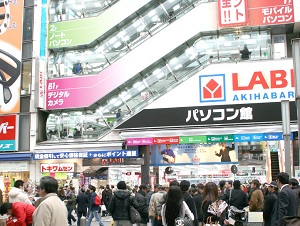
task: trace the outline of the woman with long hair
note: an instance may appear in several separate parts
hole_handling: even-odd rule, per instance
[[[192,221],[194,220],[194,216],[185,202],[184,200],[183,202],[183,197],[182,192],[179,186],[171,186],[167,194],[167,199],[165,204],[163,204],[161,212],[162,218],[162,222],[163,226],[174,226],[175,224],[175,219],[179,217],[184,218],[185,216]]]
[[[208,212],[208,209],[209,205],[217,200],[218,200],[218,188],[216,184],[212,182],[208,182],[205,186],[204,188],[202,204],[201,209],[202,207],[203,215],[203,222],[206,223],[207,223],[208,218],[211,217],[211,221],[213,222],[217,222],[220,221],[220,217],[214,215]]]

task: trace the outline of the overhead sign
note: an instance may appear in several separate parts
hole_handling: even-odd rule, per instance
[[[153,138],[153,144],[178,144],[179,142],[179,137],[177,136],[173,136],[175,137],[157,137]]]
[[[110,150],[108,151],[98,151],[78,152],[68,152],[48,153],[36,153],[32,156],[34,160],[55,159],[64,159],[85,158],[133,158],[138,156],[138,150]]]
[[[17,132],[16,128],[16,124],[17,116],[15,115],[7,115],[5,116],[0,116],[0,151],[12,151],[16,150],[16,132]]]
[[[281,109],[281,102],[276,102],[274,103],[241,104],[231,105],[218,105],[187,107],[172,108],[150,109],[144,109],[138,114],[129,119],[120,125],[117,129],[134,128],[162,128],[180,126],[190,126],[213,125],[248,124],[253,123],[282,122]],[[291,121],[297,120],[297,112],[295,102],[290,102],[290,107]],[[158,114],[161,117],[157,117]],[[147,118],[147,120],[143,119]]]
[[[207,141],[207,140],[206,136],[180,136],[180,144],[185,144],[200,143],[206,143]]]
[[[233,142],[234,140],[234,135],[209,135],[211,136],[207,136],[207,141],[208,143],[213,142]]]
[[[74,164],[72,163],[65,163],[57,164],[59,163],[55,164],[56,163],[52,164],[41,164],[41,173],[48,172],[75,172],[74,168]]]
[[[262,134],[236,134],[238,135],[234,135],[234,141],[237,142],[241,142],[256,141],[263,141],[264,139],[264,135]]]
[[[133,146],[148,145],[152,145],[153,143],[153,138],[128,138],[130,139],[126,139],[126,145],[129,146]]]
[[[245,26],[248,22],[248,12],[247,1],[249,0],[238,0],[240,1],[232,0],[218,0],[218,5],[219,25],[220,27],[237,26]]]
[[[264,133],[264,140],[268,141],[279,140],[284,140],[283,135],[283,133],[282,132],[278,132],[276,133]],[[290,133],[290,140],[293,140],[294,139],[293,134],[294,133]]]

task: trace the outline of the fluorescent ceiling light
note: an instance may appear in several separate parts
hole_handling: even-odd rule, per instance
[[[117,36],[120,38],[121,38],[127,33],[125,31],[121,31]]]
[[[246,39],[250,39],[250,35],[243,35],[242,34],[241,39],[245,40]]]
[[[139,33],[140,32],[144,30],[144,25],[140,25],[142,26],[140,26],[136,29]]]
[[[112,46],[115,48],[119,48],[117,47],[121,46],[121,42],[119,41],[117,42]]]
[[[174,69],[177,70],[182,67],[182,64],[179,64],[175,66]]]
[[[112,37],[108,42],[110,44],[114,44],[112,43],[116,42],[117,38],[116,40],[116,37]]]
[[[148,16],[151,17],[156,14],[156,10],[154,9],[152,10],[148,13]]]
[[[154,75],[158,74],[160,71],[161,73],[161,69],[159,67],[157,70],[156,68],[153,72]]]
[[[179,60],[177,58],[174,58],[170,60],[169,62],[170,64],[174,64]]]
[[[158,16],[155,16],[151,18],[151,21],[156,22],[154,21],[158,21]]]
[[[224,42],[224,46],[232,46],[232,44],[229,40],[228,42]]]
[[[158,74],[155,76],[159,79],[163,77],[164,75],[164,73],[162,72]]]
[[[124,39],[122,40],[127,41],[131,38],[127,35],[122,38]]]
[[[135,27],[138,27],[141,23],[140,19],[139,21],[138,19],[137,21],[133,23],[134,28]]]
[[[173,9],[175,11],[179,9],[180,9],[180,5],[178,4],[174,6]]]
[[[114,98],[110,100],[109,103],[110,104],[114,104],[117,100],[117,98]]]
[[[120,106],[122,103],[122,101],[120,100],[115,103],[114,104],[115,107]]]

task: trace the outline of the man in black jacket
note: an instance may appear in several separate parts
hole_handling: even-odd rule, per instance
[[[85,194],[85,190],[84,187],[80,189],[80,192],[76,198],[77,208],[77,217],[78,215],[77,222],[77,226],[80,226],[80,220],[82,216],[86,217],[87,215],[87,209],[89,205],[89,197]]]
[[[138,209],[141,216],[141,223],[138,223],[135,225],[140,226],[147,226],[147,224],[149,221],[149,204],[147,203],[147,199],[146,197],[148,188],[147,185],[143,184],[141,184],[138,191],[135,195],[135,198],[139,205],[139,207]]]
[[[221,200],[222,200],[226,201],[229,206],[233,206],[240,210],[243,210],[244,208],[244,207],[248,206],[247,194],[243,191],[240,189],[241,184],[239,180],[235,180],[233,183],[233,189],[228,189],[222,197]],[[241,226],[243,225],[242,222],[237,222],[236,221],[235,226]]]
[[[203,212],[201,207],[202,203],[203,196],[202,194],[204,190],[204,185],[202,183],[198,183],[196,187],[197,191],[195,195],[194,194],[193,198],[195,202],[197,212],[198,220],[199,224],[202,224],[203,220]]]
[[[273,181],[269,184],[267,184],[268,188],[268,193],[269,193],[265,198],[264,203],[263,214],[264,222],[264,226],[271,226],[272,211],[273,211],[275,204],[277,200],[278,192],[278,187],[276,182],[274,181]]]
[[[292,189],[293,191],[296,195],[298,202],[297,216],[300,216],[300,188],[298,180],[294,178],[291,178],[289,181],[289,185]]]
[[[277,201],[274,208],[272,215],[271,225],[274,226],[279,226],[284,225],[284,218],[282,217],[289,216],[295,216],[297,215],[297,211],[298,205],[297,198],[295,194],[288,184],[289,182],[289,176],[286,172],[282,172],[278,174],[277,179],[277,184],[280,189],[280,191],[278,195]]]
[[[189,193],[188,191],[190,187],[190,182],[185,180],[183,180],[180,182],[180,186],[183,196],[183,198],[186,203],[193,214],[194,216],[194,222],[193,220],[194,226],[198,226],[198,218],[196,208],[195,202],[193,198]]]
[[[117,185],[117,189],[114,193],[112,197],[111,201],[108,207],[108,210],[110,214],[111,214],[114,221],[114,226],[132,226],[132,224],[130,221],[129,209],[131,205],[137,209],[139,208],[139,206],[135,199],[127,189],[127,187],[125,181],[119,181]]]

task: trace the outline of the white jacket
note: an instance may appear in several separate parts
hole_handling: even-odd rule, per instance
[[[29,204],[33,204],[32,203],[29,199],[27,194],[22,190],[18,188],[14,187],[12,187],[8,194],[9,198],[9,202],[11,203],[16,202],[21,202]]]

